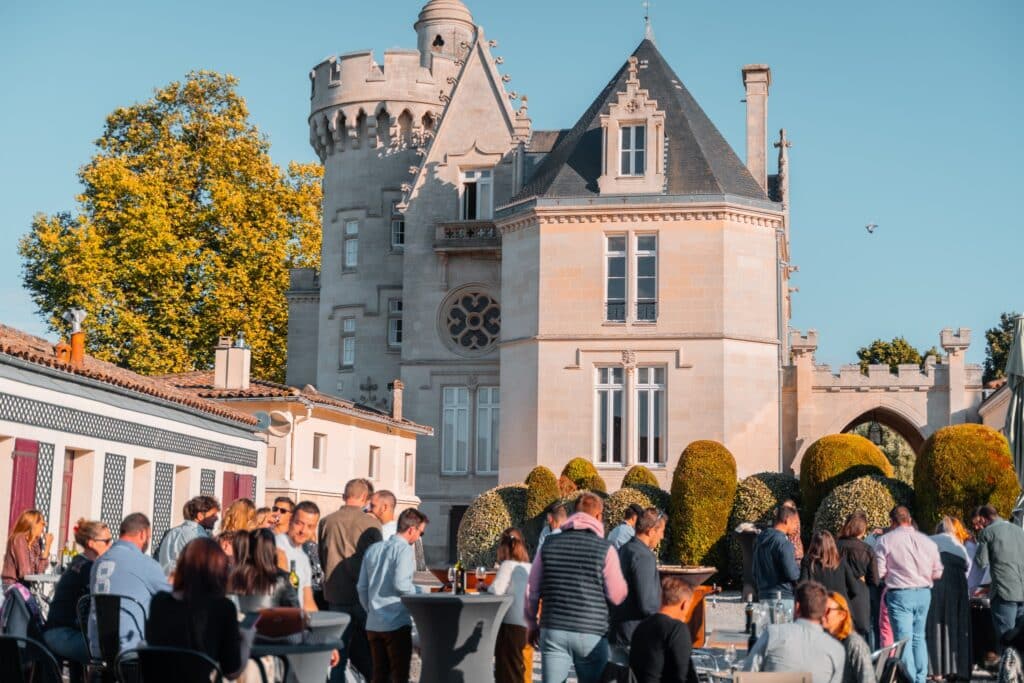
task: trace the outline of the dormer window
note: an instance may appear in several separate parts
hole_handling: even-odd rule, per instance
[[[621,134],[620,155],[621,155],[620,176],[642,176],[645,171],[645,140],[646,125],[625,125],[620,128]]]
[[[479,169],[462,171],[461,204],[461,220],[491,220],[493,216],[493,174],[491,169]]]

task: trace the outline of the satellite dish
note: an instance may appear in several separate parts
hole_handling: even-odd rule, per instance
[[[257,431],[266,431],[271,425],[271,417],[267,412],[259,411],[254,413],[254,416],[257,420]]]
[[[278,411],[274,411],[269,414],[269,425],[266,430],[274,436],[281,437],[288,435],[292,429],[292,422],[289,416],[285,413]]]

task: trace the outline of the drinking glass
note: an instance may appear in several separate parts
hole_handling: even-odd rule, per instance
[[[724,653],[724,660],[730,669],[731,669],[736,661],[737,657],[737,652],[736,648],[734,644],[729,644]]]
[[[54,573],[57,565],[58,561],[57,555],[55,553],[51,553],[49,557],[50,573]]]
[[[476,569],[476,576],[478,583],[478,589],[481,587],[483,582],[486,578],[486,568],[483,566],[478,566]]]
[[[456,571],[454,566],[450,566],[448,569],[448,579],[449,587],[454,591],[454,585],[456,577]]]

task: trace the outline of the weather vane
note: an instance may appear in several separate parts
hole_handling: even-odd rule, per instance
[[[641,5],[644,11],[645,34],[645,38],[654,41],[654,36],[650,16],[650,10],[651,4],[650,0],[642,0]]]

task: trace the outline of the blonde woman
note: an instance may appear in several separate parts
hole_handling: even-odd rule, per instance
[[[270,528],[274,526],[274,522],[271,508],[267,507],[261,507],[255,510],[254,529]]]
[[[256,527],[256,508],[252,500],[245,498],[239,498],[232,503],[227,509],[224,514],[221,525],[221,533],[236,531],[248,532]]]
[[[24,576],[43,573],[46,571],[53,540],[53,534],[46,532],[46,522],[39,510],[29,509],[20,515],[8,539],[0,576],[4,587],[20,582],[24,583]]]

